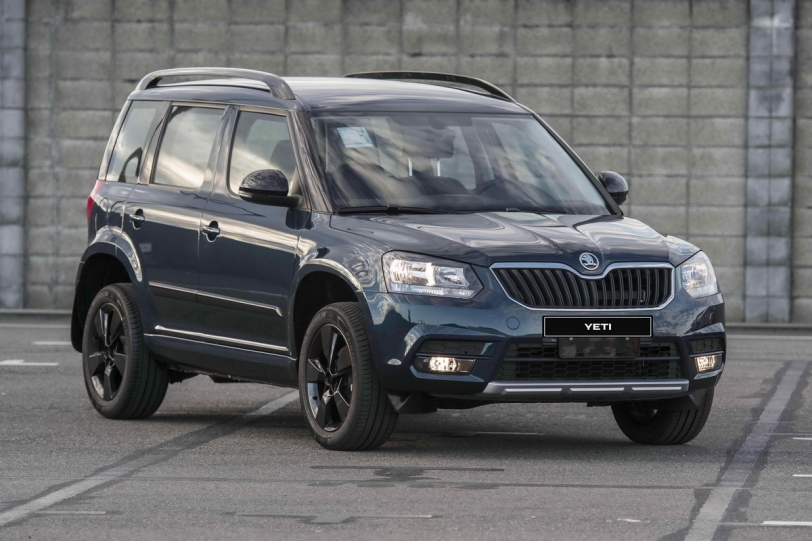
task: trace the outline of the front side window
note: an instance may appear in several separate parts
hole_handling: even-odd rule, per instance
[[[173,106],[169,118],[161,143],[155,168],[153,183],[188,188],[196,188],[202,185],[214,142],[225,109],[181,106]]]
[[[312,120],[320,160],[329,193],[338,208],[363,207],[412,207],[444,212],[467,212],[515,210],[562,214],[606,215],[611,213],[599,191],[571,157],[535,118],[529,115],[509,115],[453,113],[353,113],[355,114],[315,116]]]
[[[278,115],[249,112],[240,112],[235,131],[229,169],[229,189],[236,194],[244,178],[250,173],[265,169],[274,169],[282,171],[290,183],[292,183],[296,168],[296,164],[286,118]]]
[[[148,101],[135,101],[130,106],[114,147],[105,179],[106,181],[129,182],[136,182],[140,172],[146,150],[145,148],[159,124],[165,107],[162,102]]]

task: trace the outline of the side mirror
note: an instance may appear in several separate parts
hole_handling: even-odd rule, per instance
[[[297,206],[302,198],[298,195],[288,195],[289,187],[288,180],[282,171],[273,169],[266,169],[252,172],[244,178],[239,189],[239,196],[246,200],[258,203],[291,208]]]
[[[596,176],[618,205],[622,204],[626,201],[629,191],[629,186],[627,181],[623,176],[611,171],[603,171]]]

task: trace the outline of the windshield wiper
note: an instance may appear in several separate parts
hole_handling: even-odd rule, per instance
[[[354,214],[371,213],[404,214],[443,214],[446,212],[438,209],[422,207],[418,207],[391,205],[380,205],[376,206],[360,206],[340,207],[336,210],[338,214]]]

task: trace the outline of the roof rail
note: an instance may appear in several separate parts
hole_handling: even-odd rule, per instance
[[[192,68],[179,68],[154,71],[143,77],[136,87],[138,91],[157,86],[159,81],[168,77],[209,76],[221,78],[241,78],[259,81],[265,84],[272,95],[280,99],[289,100],[295,99],[293,92],[287,83],[280,77],[274,74],[255,70],[235,68],[211,67],[196,67]]]
[[[370,79],[432,81],[447,82],[472,86],[484,90],[490,95],[511,101],[515,101],[510,95],[498,87],[484,80],[478,78],[461,75],[433,72],[397,71],[383,71],[379,72],[364,72],[348,74],[343,77],[361,78]]]

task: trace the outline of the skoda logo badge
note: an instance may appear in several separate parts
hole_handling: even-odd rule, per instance
[[[597,269],[599,265],[599,261],[597,257],[591,253],[585,252],[580,255],[579,260],[582,266],[587,270],[591,271]]]

